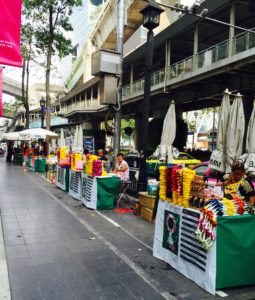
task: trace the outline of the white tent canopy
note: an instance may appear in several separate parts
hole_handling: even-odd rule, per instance
[[[73,150],[76,151],[77,151],[78,146],[78,142],[79,128],[80,127],[76,126],[74,138],[73,146]]]
[[[243,107],[242,98],[240,94],[238,94],[235,98],[233,103],[231,107],[229,121],[228,125],[226,142],[227,150],[226,155],[227,153],[227,162],[226,171],[230,173],[230,168],[233,162],[237,159],[242,155],[243,145],[243,141],[245,129],[245,119]]]
[[[16,141],[20,139],[20,135],[19,132],[11,132],[3,134],[3,139],[7,140],[8,141]]]
[[[226,168],[225,161],[226,163],[226,138],[230,112],[231,107],[230,104],[230,94],[227,89],[224,93],[220,109],[218,123],[217,137],[216,144],[216,148],[213,152],[210,159],[210,165],[209,163],[210,168],[214,169],[220,172],[224,173]]]
[[[57,138],[58,136],[59,135],[51,131],[41,128],[33,128],[31,129],[27,129],[20,132],[19,131],[20,136],[20,140],[33,140],[42,139],[46,140],[47,139]]]
[[[156,156],[160,156],[160,158],[164,158],[164,159],[168,158],[166,162],[171,163],[173,160],[173,149],[172,145],[175,139],[176,133],[176,121],[175,104],[172,100],[168,110],[168,111],[164,120],[163,128],[162,132],[160,145],[157,148],[154,154]]]

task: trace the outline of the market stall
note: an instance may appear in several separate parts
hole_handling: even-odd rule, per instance
[[[119,189],[121,185],[121,181],[118,177],[113,175],[111,176],[98,176],[94,177],[86,174],[82,174],[82,189],[81,200],[84,205],[88,208],[93,209],[100,209],[104,210],[109,209],[113,209],[114,205],[117,201],[119,194]]]
[[[160,167],[160,198],[157,211],[153,250],[153,255],[169,264],[211,294],[215,294],[215,290],[230,287],[255,284],[255,276],[254,269],[255,265],[254,256],[255,237],[253,230],[255,223],[255,218],[253,209],[234,193],[231,201],[220,193],[221,189],[209,188],[206,184],[205,179],[195,175],[194,171],[176,166]],[[225,193],[237,192],[236,183],[225,186]]]

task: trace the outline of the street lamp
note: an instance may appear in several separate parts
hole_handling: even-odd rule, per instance
[[[43,96],[40,101],[41,111],[41,128],[45,127],[44,126],[44,110],[46,102]]]
[[[146,163],[146,150],[148,138],[148,123],[150,107],[150,99],[151,79],[151,75],[153,59],[154,36],[153,29],[159,26],[160,20],[160,14],[164,11],[154,0],[150,0],[145,8],[140,11],[143,16],[143,26],[148,29],[147,38],[146,50],[145,61],[145,69],[144,92],[144,97],[142,105],[143,105],[142,122],[143,134],[139,137],[140,141],[139,145],[140,157],[140,161],[139,176],[138,187],[139,191],[145,191],[147,186]]]

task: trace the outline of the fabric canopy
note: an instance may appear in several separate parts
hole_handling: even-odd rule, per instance
[[[76,128],[74,138],[73,146],[73,150],[77,150],[78,146],[78,141],[79,129],[77,125]]]
[[[245,119],[243,107],[242,98],[240,94],[238,94],[235,98],[233,103],[231,107],[229,121],[227,131],[227,137],[226,141],[227,151],[227,160],[226,171],[230,173],[230,168],[233,162],[241,156],[243,148],[243,141],[245,129]]]
[[[230,105],[230,101],[229,92],[226,90],[223,96],[223,97],[220,109],[218,123],[217,137],[216,144],[216,148],[211,155],[209,167],[223,173],[225,172],[226,154],[226,135],[228,126],[230,111],[231,106]]]
[[[3,138],[4,140],[13,141],[18,141],[20,137],[20,136],[19,132],[11,132],[3,134]]]
[[[31,129],[24,130],[20,132],[20,139],[23,140],[44,139],[48,139],[57,138],[58,136],[57,134],[51,131],[41,128],[33,128]]]
[[[78,143],[77,147],[78,151],[83,151],[83,132],[82,125],[80,125],[78,131],[78,141],[77,145]]]
[[[59,145],[60,147],[64,147],[65,146],[64,131],[62,127],[61,130],[60,137],[60,141]]]
[[[176,135],[176,118],[175,105],[174,101],[172,101],[169,107],[168,111],[164,120],[163,127],[160,144],[154,154],[156,156],[160,156],[160,158],[164,158],[168,157],[168,163],[171,163],[173,160],[173,149],[172,145],[175,139]]]
[[[254,107],[250,118],[247,132],[246,147],[246,151],[248,154],[246,158],[245,156],[245,163],[246,171],[249,173],[254,175],[255,173],[255,109]]]

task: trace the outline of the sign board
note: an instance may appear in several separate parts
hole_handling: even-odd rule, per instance
[[[95,144],[94,137],[89,136],[85,136],[87,137],[84,137],[84,149],[88,149],[90,153],[94,153],[95,151]]]
[[[54,113],[55,111],[55,106],[51,106],[51,113]],[[47,108],[45,105],[43,108],[43,112],[46,113],[47,112]]]

